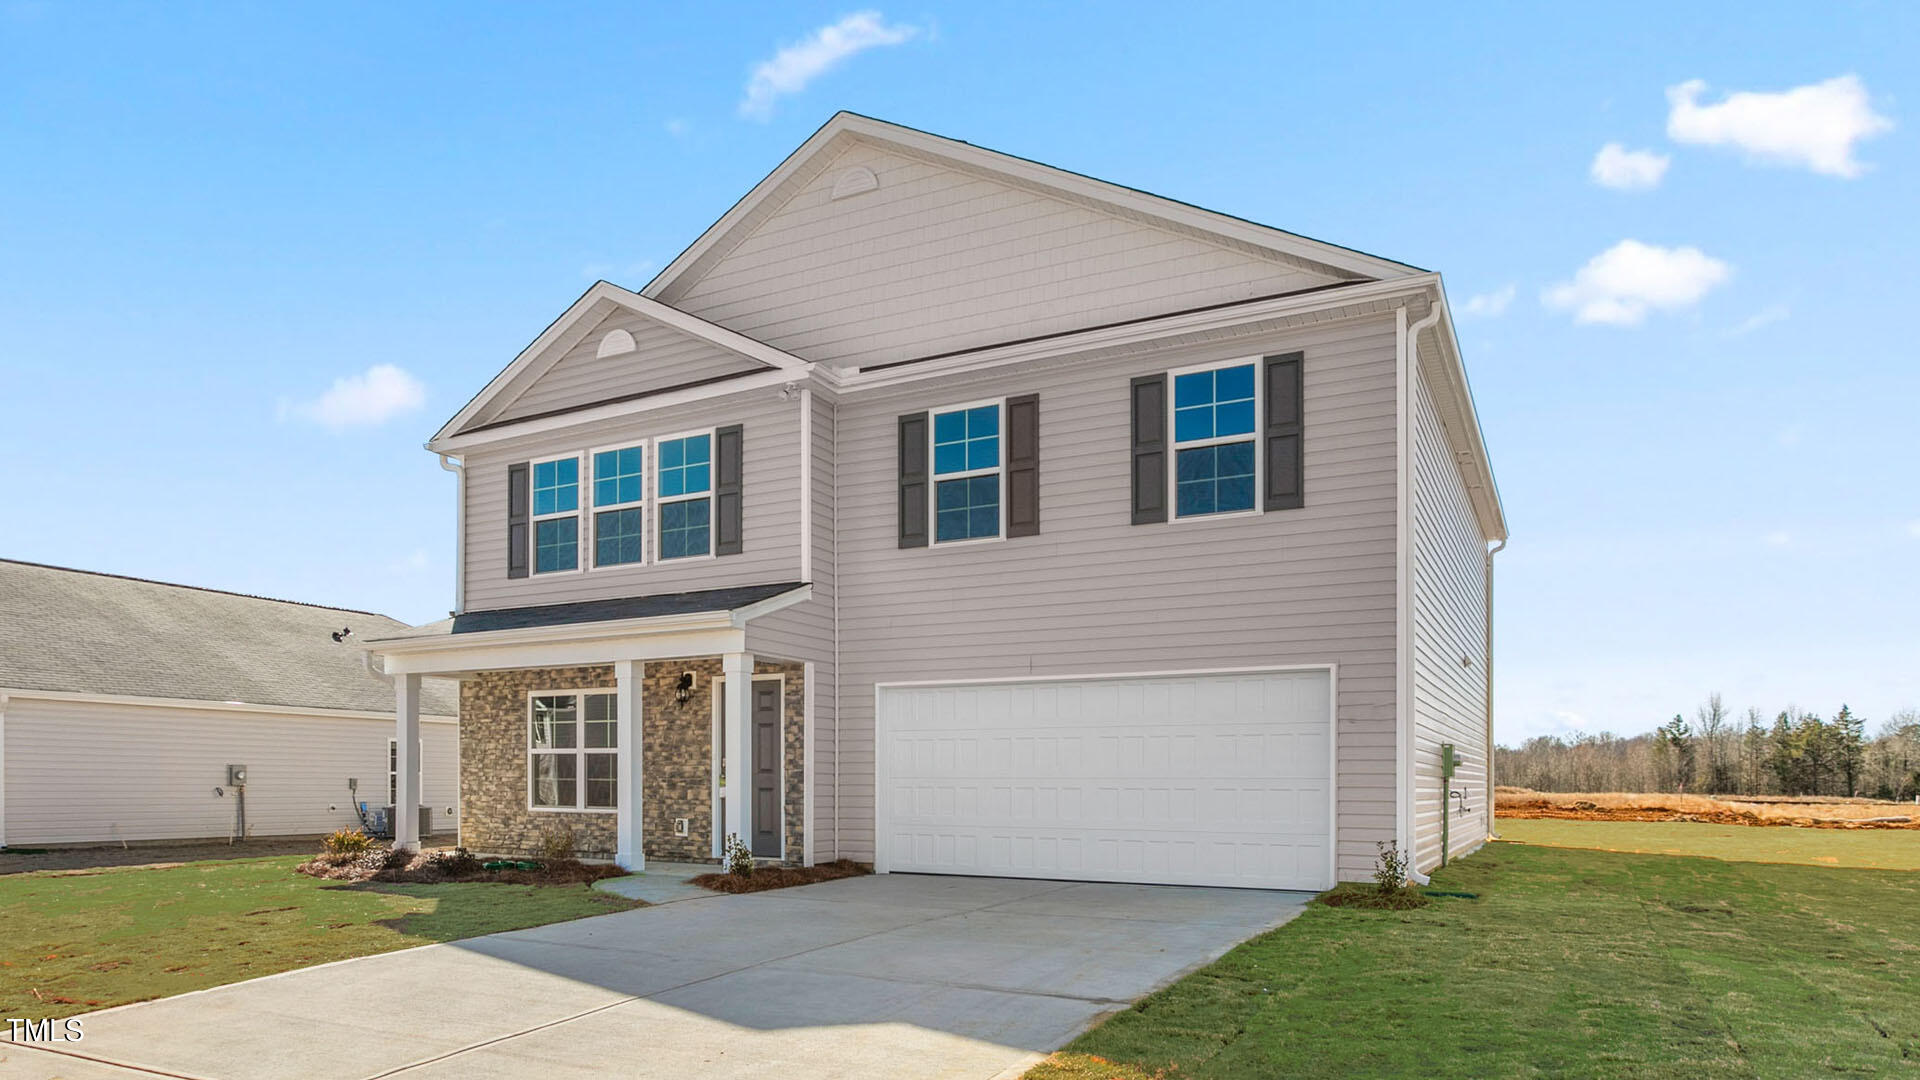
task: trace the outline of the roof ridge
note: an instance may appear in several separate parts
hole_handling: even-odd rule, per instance
[[[384,618],[406,626],[410,624],[379,612],[250,594],[231,590],[144,578],[137,576],[48,564],[18,559],[0,557],[0,564],[9,564],[56,571],[122,580],[165,587],[184,589],[280,604]]]

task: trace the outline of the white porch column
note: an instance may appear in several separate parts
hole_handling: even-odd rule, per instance
[[[643,829],[643,738],[641,681],[644,677],[645,663],[622,659],[614,663],[616,683],[616,732],[617,766],[616,773],[617,839],[616,861],[622,868],[637,872],[644,870]]]
[[[725,777],[726,832],[737,835],[749,846],[753,843],[750,799],[748,793],[750,760],[752,675],[753,654],[730,652],[723,654],[724,737],[725,747],[724,769]]]
[[[396,697],[396,801],[392,826],[395,848],[419,850],[421,838],[419,834],[420,729],[419,706],[421,675],[405,674],[393,678]]]

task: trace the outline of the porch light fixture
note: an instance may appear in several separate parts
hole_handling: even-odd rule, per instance
[[[679,705],[685,705],[689,700],[695,687],[696,678],[693,671],[683,671],[677,681],[675,689],[675,702]]]

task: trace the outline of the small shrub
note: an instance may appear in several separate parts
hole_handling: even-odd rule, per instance
[[[750,876],[754,871],[754,858],[748,845],[742,841],[738,834],[729,834],[726,839],[724,849],[724,861],[728,873],[740,877]]]
[[[575,857],[576,849],[574,835],[570,829],[558,828],[546,831],[542,836],[536,848],[539,859],[550,862],[572,861]]]
[[[451,851],[435,853],[429,857],[429,864],[441,874],[451,878],[462,877],[480,873],[482,869],[482,862],[464,847],[457,847]]]
[[[1398,849],[1397,842],[1390,840],[1377,842],[1378,856],[1373,876],[1377,891],[1383,895],[1397,895],[1407,887],[1409,866],[1407,856]]]
[[[326,836],[323,841],[323,847],[326,854],[334,856],[352,856],[364,854],[373,846],[373,841],[360,828],[342,828]]]

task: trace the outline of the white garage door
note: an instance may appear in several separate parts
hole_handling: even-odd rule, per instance
[[[879,869],[892,871],[1321,890],[1332,885],[1330,674],[1302,671],[880,688],[878,698]]]

